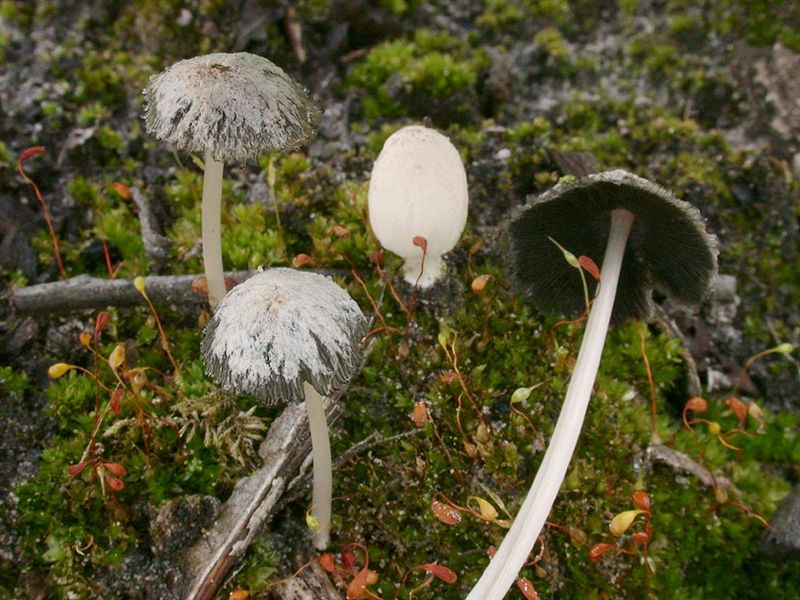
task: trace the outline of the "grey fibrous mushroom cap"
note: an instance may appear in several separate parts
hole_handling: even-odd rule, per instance
[[[256,159],[260,154],[299,147],[312,139],[318,127],[320,112],[303,88],[277,66],[265,58],[247,53],[216,53],[179,61],[151,78],[144,91],[146,130],[156,138],[173,144],[182,151],[200,153],[210,150],[214,159],[223,162],[230,161],[242,163]]]
[[[580,276],[565,261],[561,252],[548,238],[548,235],[576,256],[586,255],[600,265],[604,254],[612,209],[623,208],[633,212],[635,219],[626,249],[611,321],[618,322],[631,318],[649,319],[652,309],[652,289],[658,289],[686,308],[696,307],[710,293],[717,269],[718,243],[716,237],[706,232],[703,218],[695,207],[674,197],[669,191],[645,179],[621,170],[614,170],[564,182],[528,202],[514,213],[507,223],[504,240],[511,277],[521,292],[543,311],[579,314],[585,308]]]
[[[286,401],[300,401],[304,399],[303,382],[309,382],[321,395],[329,395],[340,389],[355,375],[362,363],[360,343],[367,330],[366,320],[358,306],[348,293],[326,276],[284,268],[274,268],[255,275],[225,296],[205,330],[202,351],[207,373],[224,388],[239,394],[249,393],[268,405]]]

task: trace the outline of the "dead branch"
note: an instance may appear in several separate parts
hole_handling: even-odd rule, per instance
[[[270,597],[279,600],[341,600],[342,595],[335,587],[325,572],[314,560],[310,565],[297,575],[276,584],[270,590]]]
[[[273,423],[259,450],[264,465],[251,475],[238,481],[231,495],[225,504],[219,517],[208,533],[189,550],[183,564],[183,571],[190,579],[183,597],[187,600],[209,600],[214,598],[236,560],[243,554],[263,525],[273,517],[278,502],[290,481],[294,478],[310,451],[311,445],[305,405],[292,402]],[[339,415],[341,409],[336,400],[325,400],[327,418],[330,423]]]
[[[131,279],[112,280],[84,275],[80,275],[63,281],[44,283],[17,289],[10,294],[9,300],[17,315],[40,314],[56,314],[79,310],[95,310],[109,307],[146,306],[146,302],[134,287]],[[196,274],[184,275],[152,276],[146,278],[146,290],[154,304],[201,308],[206,302],[205,292],[194,288],[197,282],[202,284],[203,276]],[[256,270],[226,272],[225,279],[229,289],[250,277]],[[314,272],[330,276],[349,276],[349,271],[332,269],[318,269]]]
[[[672,339],[677,339],[680,343],[680,353],[684,364],[687,381],[686,382],[686,393],[688,398],[702,395],[702,386],[698,371],[697,365],[693,357],[689,351],[685,337],[674,321],[664,309],[659,305],[655,303],[655,314],[656,318],[654,324],[663,334]]]
[[[652,465],[656,463],[662,464],[670,467],[675,471],[696,476],[704,486],[712,488],[719,488],[723,491],[729,491],[740,496],[740,492],[729,479],[721,476],[716,476],[710,471],[695,461],[686,454],[662,444],[651,444],[647,449],[646,454],[648,462]]]
[[[130,187],[131,197],[137,208],[137,216],[139,221],[145,253],[151,268],[157,273],[161,273],[166,268],[170,255],[170,240],[165,236],[153,210],[150,201],[141,191],[138,187]]]
[[[285,21],[286,29],[294,54],[300,64],[304,64],[307,59],[307,53],[303,44],[302,37],[302,24],[296,9],[294,6],[288,6],[286,10]]]

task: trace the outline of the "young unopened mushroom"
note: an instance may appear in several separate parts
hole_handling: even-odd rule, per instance
[[[609,322],[650,316],[652,305],[651,293],[654,287],[686,307],[696,306],[710,293],[717,267],[717,239],[706,232],[699,210],[676,198],[662,187],[619,169],[560,184],[521,208],[508,222],[506,240],[510,273],[520,292],[545,311],[580,312],[583,308],[582,284],[551,238],[576,255],[599,257],[604,251],[599,288],[590,311],[582,343],[560,415],[547,450],[532,485],[512,525],[484,573],[468,596],[468,600],[501,600],[512,585],[538,537],[565,476],[580,433],[600,361]]]
[[[170,143],[180,150],[204,155],[205,169],[202,208],[202,227],[203,257],[210,303],[214,308],[226,293],[223,271],[220,235],[220,210],[223,166],[225,162],[243,163],[255,160],[260,154],[298,147],[308,142],[316,133],[320,112],[303,88],[269,60],[249,53],[216,53],[179,61],[151,78],[145,90],[145,114],[147,131],[156,138]]]
[[[468,213],[468,192],[466,174],[459,153],[447,137],[430,128],[419,126],[407,126],[392,134],[386,141],[374,165],[370,180],[368,200],[370,224],[381,245],[404,259],[404,280],[423,288],[431,286],[443,275],[444,266],[442,255],[454,248],[463,231]],[[424,265],[422,248],[414,242],[414,237],[422,237],[426,242]]]
[[[332,469],[328,430],[322,399],[343,388],[360,367],[362,360],[360,343],[367,330],[366,319],[350,295],[326,276],[283,268],[274,268],[255,275],[235,288],[223,299],[206,328],[202,348],[206,371],[224,388],[239,394],[251,394],[267,405],[292,401],[305,401],[311,433],[314,477],[311,514],[319,521],[314,536],[316,548],[324,550],[329,540],[332,494]]]

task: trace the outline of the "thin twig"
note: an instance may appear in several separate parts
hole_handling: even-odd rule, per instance
[[[219,517],[208,533],[189,550],[183,565],[183,571],[190,580],[183,596],[186,600],[211,600],[224,583],[231,568],[244,552],[261,529],[274,515],[279,500],[287,489],[287,484],[300,467],[310,450],[310,439],[305,408],[301,403],[289,405],[273,423],[259,450],[265,464],[251,475],[240,480],[225,505]],[[335,411],[339,410],[338,403],[325,400],[327,418],[331,420]]]
[[[147,306],[146,301],[135,288],[132,279],[111,280],[84,275],[80,275],[63,281],[39,284],[16,289],[9,296],[10,302],[17,314],[56,314],[79,310],[96,310],[108,307]],[[196,290],[194,284],[203,278],[200,274],[157,276],[146,277],[145,285],[153,304],[201,308],[206,302],[205,294]],[[256,270],[229,272],[225,274],[226,284],[230,287],[244,281],[257,272]],[[349,271],[334,269],[316,269],[317,273],[339,277],[349,277]]]
[[[676,471],[696,476],[704,486],[715,488],[719,488],[724,491],[729,491],[737,495],[741,494],[728,478],[716,476],[709,470],[684,453],[662,444],[650,444],[647,450],[647,460],[651,465],[657,463],[666,465]]]
[[[167,268],[170,255],[171,241],[163,235],[162,229],[148,198],[139,188],[134,186],[129,189],[130,196],[136,207],[145,252],[151,267],[156,273],[160,273]]]

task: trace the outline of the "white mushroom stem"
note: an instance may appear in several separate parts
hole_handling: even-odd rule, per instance
[[[213,310],[226,294],[221,247],[221,202],[223,163],[214,159],[210,151],[206,151],[204,163],[204,177],[202,203],[202,244],[204,267],[207,284],[209,301]]]
[[[527,559],[541,531],[564,479],[579,437],[595,380],[613,307],[626,244],[634,218],[625,208],[612,211],[610,234],[601,269],[601,284],[588,319],[582,343],[560,415],[546,453],[532,485],[512,525],[485,571],[466,600],[502,600],[514,582]]]
[[[305,405],[308,415],[312,446],[313,474],[313,486],[311,515],[318,520],[319,526],[314,532],[314,545],[319,550],[324,550],[329,543],[332,507],[332,463],[327,420],[321,396],[311,384],[304,382]]]
[[[427,254],[424,258],[424,262],[421,254],[410,257],[404,257],[403,271],[405,280],[412,285],[416,284],[421,289],[429,288],[441,278],[445,270],[445,262],[441,256]]]

